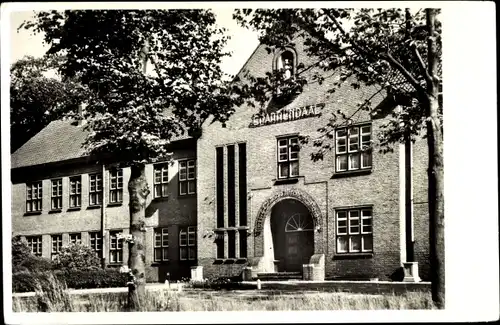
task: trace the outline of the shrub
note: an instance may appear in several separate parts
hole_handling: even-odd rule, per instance
[[[114,269],[99,269],[97,270],[84,270],[62,271],[58,270],[51,272],[34,272],[22,271],[13,274],[12,280],[13,292],[31,292],[36,290],[36,284],[41,284],[42,288],[44,283],[50,278],[51,274],[55,276],[69,288],[79,289],[94,288],[119,287],[125,287],[127,280],[127,274]]]
[[[67,270],[95,270],[100,268],[101,262],[95,251],[88,246],[80,244],[71,244],[68,246],[63,247],[57,256],[54,262],[56,269]]]
[[[12,263],[13,269],[20,268],[22,263],[28,258],[31,256],[31,250],[26,241],[21,238],[21,236],[13,236],[11,241],[12,245]]]
[[[191,281],[189,285],[193,288],[205,289],[218,290],[238,290],[251,289],[255,289],[253,285],[243,284],[237,278],[221,277],[216,278],[206,279],[203,281]]]
[[[44,272],[48,271],[53,270],[54,266],[53,262],[49,259],[41,257],[39,257],[31,254],[17,267],[18,268],[13,270],[13,272],[21,271],[23,270],[31,272]]]

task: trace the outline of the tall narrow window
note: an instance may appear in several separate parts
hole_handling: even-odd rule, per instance
[[[337,253],[352,253],[369,252],[373,251],[372,215],[372,211],[371,208],[364,208],[360,209],[350,209],[337,211],[336,216],[337,249]]]
[[[282,138],[278,139],[278,178],[282,179],[300,176],[299,175],[299,143],[297,135],[292,137]]]
[[[355,170],[368,169],[372,168],[371,139],[371,125],[365,125],[361,126],[355,126],[347,128],[343,128],[336,130],[336,171],[339,172]]]
[[[51,203],[51,210],[58,210],[62,209],[62,179],[55,179],[57,180],[52,180],[52,184]]]
[[[123,240],[119,236],[123,233],[120,231],[110,231],[110,241],[109,256],[109,260],[111,264],[115,264],[122,263],[123,261]]]
[[[81,176],[70,177],[70,197],[69,195],[70,201],[70,208],[80,207],[81,205],[81,190],[82,186],[81,185]]]
[[[224,227],[224,176],[223,169],[224,171],[223,147],[217,147],[216,150],[216,200],[217,222],[217,228],[221,228]]]
[[[229,231],[227,232],[228,236],[228,258],[236,258],[236,240],[235,231]]]
[[[180,258],[180,260],[196,260],[196,227],[188,227],[186,228],[181,228],[179,234]]]
[[[154,198],[167,197],[168,174],[168,165],[169,164],[165,163],[164,164],[160,164],[154,165]]]
[[[179,195],[195,194],[196,190],[196,162],[193,158],[189,160],[185,160],[179,161]]]
[[[120,168],[115,168],[110,170],[110,203],[118,203],[122,202],[123,198],[123,170]]]
[[[51,257],[53,259],[58,255],[62,247],[62,235],[58,234],[60,235],[52,235],[51,238],[52,242]]]
[[[247,258],[247,230],[240,230],[239,233],[239,257],[242,258]]]
[[[222,231],[220,231],[215,233],[216,253],[216,258],[219,259],[224,259],[225,257],[225,247],[224,249],[225,243],[224,244],[225,238],[225,233]]]
[[[295,67],[294,66],[294,55],[291,51],[287,50],[282,53],[281,54],[278,59],[277,64],[277,68],[283,72],[283,77],[285,80],[291,78],[294,74]]]
[[[27,236],[26,238],[29,248],[30,246],[31,252],[32,254],[36,256],[42,256],[42,236]]]
[[[34,212],[41,211],[42,209],[42,199],[43,195],[42,190],[42,182],[41,181],[28,184],[26,186],[27,190],[26,199],[26,211],[29,212]]]
[[[82,243],[81,238],[81,233],[73,233],[69,235],[70,239],[70,243],[73,244],[80,244]]]
[[[239,151],[239,161],[238,163],[239,171],[238,175],[239,179],[239,226],[247,226],[247,179],[246,162],[247,158],[246,151],[246,143],[240,143],[238,153]]]
[[[235,205],[235,149],[234,145],[228,145],[227,148],[227,176],[228,178],[227,182],[228,204],[228,227],[235,227],[235,220],[236,216]]]
[[[154,261],[159,262],[164,261],[168,261],[168,228],[156,228],[154,231]]]
[[[101,257],[102,255],[102,237],[100,232],[93,232],[89,233],[90,248],[94,250],[97,254],[97,256]]]
[[[89,205],[92,206],[97,206],[102,204],[102,193],[103,189],[102,178],[102,174],[98,173],[96,174],[90,174],[89,177]]]

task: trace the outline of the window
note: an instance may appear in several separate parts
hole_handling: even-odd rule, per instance
[[[42,209],[42,183],[40,180],[39,182],[31,183],[32,184],[27,184],[26,207],[26,211],[28,212],[32,212],[41,211]]]
[[[51,203],[51,209],[54,210],[58,210],[62,209],[62,179],[55,179],[57,180],[52,180],[52,184]]]
[[[70,243],[73,244],[80,244],[82,243],[81,238],[81,233],[74,233],[69,235],[70,237]]]
[[[292,137],[278,139],[278,178],[281,179],[295,177],[299,176],[299,144],[297,135]]]
[[[291,78],[294,74],[294,53],[288,50],[280,54],[277,61],[277,69],[283,71],[283,77],[285,80]]]
[[[217,223],[217,227],[220,228],[224,227],[224,178],[224,152],[223,154],[224,148],[222,147],[217,147],[216,150],[216,205]]]
[[[348,253],[371,252],[373,251],[372,220],[372,212],[371,208],[362,208],[360,209],[339,210],[336,214],[337,246],[337,253]]]
[[[154,165],[154,198],[165,197],[167,197],[168,171],[168,164],[164,164]]]
[[[372,158],[370,146],[371,140],[371,125],[365,125],[363,126],[358,126],[346,128],[343,128],[336,130],[336,171],[339,172],[366,169],[370,169],[372,165]]]
[[[225,233],[223,232],[218,232],[214,233],[216,234],[215,240],[217,252],[216,250],[216,258],[219,259],[224,259],[225,257]]]
[[[196,227],[188,227],[186,228],[181,228],[179,235],[180,257],[181,260],[196,260]]]
[[[247,235],[247,230],[240,230],[239,233],[239,257],[242,258],[247,258],[247,239],[248,233]]]
[[[30,247],[32,254],[36,255],[37,256],[42,256],[42,236],[27,236],[26,239],[29,247]]]
[[[98,173],[100,174],[90,174],[89,177],[89,205],[92,206],[97,206],[102,204],[102,195],[103,187],[102,178],[102,174]]]
[[[109,256],[110,262],[111,264],[115,264],[122,263],[123,261],[123,240],[120,238],[122,233],[121,231],[111,231],[110,234],[110,249]]]
[[[97,255],[100,256],[101,256],[102,252],[102,237],[100,232],[91,232],[90,234],[89,232],[90,242],[90,248],[96,251]]]
[[[51,237],[52,245],[51,254],[51,258],[54,259],[59,253],[62,247],[62,235],[58,234],[60,235],[52,235]]]
[[[154,261],[168,261],[168,228],[156,228],[154,231]]]
[[[179,161],[179,194],[181,195],[194,194],[196,191],[196,172],[195,159],[190,159],[192,160],[187,160]]]
[[[110,203],[118,203],[122,202],[123,198],[123,170],[120,168],[117,168],[110,170]]]
[[[81,185],[81,176],[70,177],[70,208],[74,208],[82,206],[81,205],[81,190],[82,186]]]

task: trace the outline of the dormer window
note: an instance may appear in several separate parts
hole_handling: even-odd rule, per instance
[[[277,62],[276,68],[281,71],[283,71],[284,76],[283,74],[285,80],[289,79],[294,75],[295,69],[295,56],[293,52],[289,50],[286,50],[279,55],[276,64]]]

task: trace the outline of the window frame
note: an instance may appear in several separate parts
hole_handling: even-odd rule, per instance
[[[95,232],[89,232],[89,247],[94,250],[99,257],[103,256],[102,255],[103,247],[102,233],[98,231],[93,231]]]
[[[169,238],[168,227],[158,227],[154,228],[153,235],[153,261],[157,263],[169,261],[169,256],[168,252],[169,244]],[[157,258],[157,253],[158,249],[161,253],[161,257]],[[159,238],[160,245],[157,245],[157,235]]]
[[[371,170],[373,166],[373,157],[370,145],[373,134],[373,128],[372,123],[364,123],[338,128],[335,131],[335,173],[347,173],[366,170]],[[368,157],[369,161],[368,165],[364,166],[364,157]],[[364,131],[367,127],[370,128],[368,132]],[[345,165],[345,168],[339,168],[344,165]],[[356,129],[356,133],[352,131]],[[368,136],[368,140],[363,140],[367,138]],[[345,150],[338,150],[342,148]]]
[[[58,211],[62,210],[63,204],[63,185],[62,178],[57,178],[59,179],[52,179],[51,182],[51,211]],[[55,206],[55,202],[57,203]]]
[[[299,138],[298,133],[294,135],[290,135],[277,137],[277,180],[293,179],[300,176],[300,149]],[[286,176],[282,176],[281,172],[282,170],[280,166],[287,165],[288,171]],[[292,164],[297,163],[297,171],[296,175],[292,173]],[[286,159],[282,159],[281,155],[285,154],[280,152],[280,149],[286,149],[286,155]],[[292,146],[297,146],[298,150],[293,150]],[[281,141],[286,141],[286,144],[280,144]],[[296,140],[296,144],[291,143],[294,140]],[[292,157],[293,154],[297,154],[295,158]]]
[[[25,238],[30,248],[31,252],[34,256],[38,256],[41,257],[43,252],[42,249],[43,245],[42,236],[40,235],[36,235],[34,236],[25,236]]]
[[[54,259],[60,252],[62,248],[62,234],[52,234],[51,237],[51,259]],[[54,243],[55,245],[55,250],[54,247]]]
[[[121,204],[123,201],[123,168],[114,167],[109,170],[109,204]],[[114,199],[112,198],[116,192],[116,198]]]
[[[69,208],[72,209],[76,209],[81,208],[82,204],[82,177],[81,175],[77,175],[69,178]],[[73,206],[73,198],[75,198],[76,203]],[[73,182],[75,187],[73,190]]]
[[[168,197],[168,185],[169,181],[168,176],[169,178],[168,167],[168,163],[163,163],[153,164],[153,197],[154,199],[159,198],[163,198]],[[157,183],[156,173],[158,172],[161,174],[159,175],[160,179]],[[157,194],[157,188],[162,192],[158,195]]]
[[[109,264],[114,265],[118,265],[122,263],[123,263],[123,239],[118,236],[119,234],[123,235],[123,231],[121,230],[114,230],[109,232]],[[115,261],[112,260],[112,258],[116,253],[115,257]],[[113,249],[113,241],[115,241],[115,246]],[[119,256],[121,260],[119,262],[118,260],[118,256]]]
[[[103,177],[102,173],[92,173],[94,174],[89,174],[89,206],[93,207],[102,205],[103,199]]]
[[[27,213],[37,212],[41,212],[43,208],[43,182],[41,181],[35,181],[37,182],[26,183],[26,204],[25,208]],[[33,203],[36,203],[36,209],[33,209]],[[36,197],[34,197],[34,193],[37,193]]]
[[[188,226],[184,227],[179,227],[179,260],[184,261],[195,261],[197,258],[197,231],[196,226]],[[183,258],[182,250],[186,248],[186,254],[187,258]],[[182,243],[182,236],[185,235],[185,244]],[[190,242],[190,235],[194,236],[193,242]],[[191,250],[194,248],[194,251]]]
[[[187,158],[178,161],[178,183],[179,191],[178,189],[179,196],[183,196],[194,195],[196,194],[196,183],[197,173],[196,162],[196,158]],[[183,184],[186,184],[186,192],[182,191]],[[190,183],[194,190],[190,192]],[[190,168],[192,169],[192,175],[190,178]],[[185,175],[183,178],[182,176],[184,170]],[[192,165],[190,166],[190,162]],[[185,164],[185,166],[182,165]]]
[[[370,206],[359,206],[361,207],[339,208],[335,210],[335,252],[339,255],[360,254],[373,253],[373,208]],[[343,239],[345,250],[340,250],[340,239]],[[359,249],[354,249],[354,240],[359,241]],[[366,243],[367,239],[370,243],[369,248],[366,248]],[[369,227],[369,230],[364,231],[364,227]],[[366,220],[371,220],[368,222],[365,224]],[[364,214],[365,212],[369,212],[369,214]]]
[[[82,244],[82,234],[80,233],[70,233],[69,236],[69,243],[72,244]],[[76,236],[80,239],[75,239],[72,237]]]

